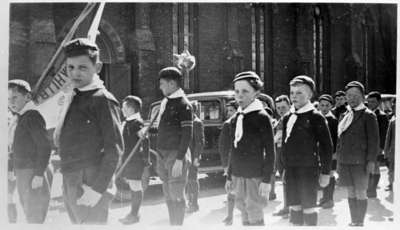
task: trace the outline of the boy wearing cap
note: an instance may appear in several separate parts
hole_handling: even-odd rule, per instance
[[[326,120],[321,113],[316,110],[310,100],[311,99],[315,88],[315,84],[313,80],[307,76],[298,76],[290,81],[290,97],[293,104],[288,115],[283,118],[282,153],[285,170],[285,174],[287,197],[287,202],[290,209],[290,221],[295,225],[317,225],[318,216],[315,209],[317,200],[318,182],[321,187],[325,187],[329,184],[331,166],[332,152],[332,142]]]
[[[331,167],[330,180],[328,186],[323,189],[323,196],[319,202],[319,206],[325,209],[332,208],[334,205],[333,197],[335,186],[336,181],[335,180],[335,172],[337,164],[336,156],[335,151],[336,153],[337,132],[338,122],[336,118],[331,111],[333,103],[333,98],[328,94],[324,94],[319,97],[319,103],[318,107],[324,117],[326,118],[331,136],[333,144],[333,152],[332,163]]]
[[[226,183],[226,190],[235,192],[235,203],[237,207],[241,212],[242,220],[243,225],[259,226],[264,225],[264,217],[263,208],[266,204],[269,193],[271,176],[274,170],[274,164],[275,152],[271,119],[264,107],[261,101],[257,99],[263,84],[258,75],[252,71],[248,71],[237,74],[234,79],[235,99],[239,106],[237,113],[231,120],[232,140],[233,140],[232,147],[231,158],[228,171],[228,177]]]
[[[195,212],[199,210],[198,199],[199,190],[198,171],[199,163],[204,146],[205,142],[203,121],[198,117],[199,109],[199,105],[198,101],[192,101],[191,104],[193,111],[193,117],[194,115],[193,124],[193,137],[190,144],[191,159],[191,163],[189,167],[188,178],[188,182],[186,188],[186,194],[188,198],[188,207],[187,212],[191,213]]]
[[[373,172],[379,147],[379,130],[376,115],[364,105],[364,87],[360,82],[352,81],[345,86],[346,98],[349,106],[348,110],[339,122],[338,130],[337,153],[339,180],[339,185],[347,187],[348,195],[348,201],[351,217],[351,221],[350,226],[362,226],[368,205],[367,192],[369,173]]]
[[[282,145],[283,117],[289,113],[290,107],[291,105],[289,97],[286,95],[279,95],[275,100],[275,105],[279,118],[273,126],[274,132],[274,141],[276,149],[275,168],[279,173],[282,179],[283,185],[283,208],[277,212],[272,214],[275,216],[282,216],[283,218],[287,218],[289,213],[289,209],[287,205],[286,190],[286,184],[284,178],[283,180],[284,172],[282,157]],[[274,186],[275,180],[270,183]],[[275,175],[273,175],[273,179],[275,179]]]
[[[380,109],[381,101],[381,94],[377,91],[371,91],[367,96],[368,108],[375,113],[378,122],[379,134],[379,147],[377,161],[375,164],[375,169],[370,175],[369,179],[369,183],[367,191],[367,198],[377,198],[377,187],[379,183],[380,178],[380,174],[379,163],[384,161],[383,150],[384,148],[387,129],[388,129],[389,121],[387,114]]]
[[[9,107],[12,112],[16,113],[16,118],[10,128],[10,135],[12,146],[11,150],[13,157],[13,166],[15,170],[17,189],[22,207],[25,214],[26,219],[28,223],[43,223],[46,217],[50,199],[50,188],[51,174],[45,171],[48,165],[51,149],[50,139],[47,134],[45,121],[41,114],[35,108],[35,106],[31,99],[31,89],[27,81],[15,79],[8,82],[8,95]]]
[[[219,136],[218,143],[218,148],[221,160],[222,167],[224,168],[224,175],[227,175],[228,168],[231,151],[232,142],[231,127],[231,119],[237,110],[237,104],[234,100],[229,102],[225,105],[226,107],[226,116],[228,119],[224,122]],[[222,221],[227,225],[233,225],[233,214],[235,203],[235,195],[231,191],[227,191],[227,217]]]
[[[346,99],[346,95],[344,91],[340,90],[336,92],[334,96],[335,103],[335,107],[332,110],[332,112],[338,120],[340,118],[342,114],[344,114],[347,110],[346,106],[347,104]]]
[[[58,148],[61,161],[61,171],[63,175],[63,192],[64,200],[71,222],[75,224],[107,224],[109,206],[112,196],[107,190],[123,150],[123,141],[121,131],[120,111],[118,102],[111,93],[107,91],[98,75],[103,64],[99,61],[99,51],[96,44],[84,38],[77,38],[66,44],[64,50],[66,57],[66,65],[68,77],[70,78],[73,90],[68,96],[61,113],[61,117],[55,131],[55,143]]]
[[[124,218],[120,219],[120,222],[127,225],[136,223],[140,221],[139,210],[143,197],[143,191],[142,178],[145,167],[149,166],[149,145],[147,137],[142,143],[139,150],[134,154],[128,163],[121,176],[129,185],[131,191],[131,210]],[[122,110],[125,120],[122,124],[122,131],[124,143],[124,152],[122,156],[122,162],[125,162],[127,158],[140,138],[138,132],[144,127],[144,123],[140,113],[142,105],[142,101],[138,96],[129,95],[122,100]]]
[[[182,225],[184,220],[185,208],[186,204],[184,194],[184,190],[186,186],[188,173],[188,169],[190,161],[190,151],[189,147],[193,134],[193,117],[191,105],[181,87],[182,73],[177,67],[166,67],[159,72],[159,77],[160,89],[165,97],[162,101],[156,122],[158,134],[156,147],[159,153],[156,170],[160,178],[163,182],[163,190],[167,206],[171,225]]]

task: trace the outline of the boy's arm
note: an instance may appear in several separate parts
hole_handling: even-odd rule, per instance
[[[191,109],[189,105],[188,105],[181,107],[181,108],[178,114],[178,118],[180,122],[181,130],[182,130],[181,135],[180,143],[178,148],[178,152],[177,159],[181,161],[184,157],[188,149],[193,136],[193,118]]]
[[[275,154],[275,148],[273,131],[271,121],[269,117],[270,116],[265,116],[263,121],[261,129],[264,142],[264,150],[265,152],[263,170],[263,178],[262,182],[266,183],[270,183],[270,179],[272,174],[274,170]]]
[[[51,145],[49,137],[47,132],[46,127],[45,121],[41,114],[37,111],[33,110],[27,114],[27,123],[29,130],[31,136],[33,140],[37,150],[38,155],[35,164],[34,174],[37,176],[43,176],[46,169],[48,165],[51,151]]]
[[[102,159],[100,168],[98,172],[98,175],[93,184],[92,189],[100,193],[104,192],[109,184],[119,161],[119,159],[123,151],[123,139],[120,127],[121,125],[120,117],[119,108],[116,102],[103,98],[96,106],[96,113],[103,138],[104,142],[104,154]]]
[[[313,127],[314,129],[315,134],[316,132],[316,137],[319,144],[318,147],[319,151],[316,152],[318,152],[321,165],[321,174],[329,175],[331,170],[331,163],[332,159],[333,147],[331,135],[328,127],[328,123],[326,119],[320,114],[319,114],[313,119],[314,121]]]

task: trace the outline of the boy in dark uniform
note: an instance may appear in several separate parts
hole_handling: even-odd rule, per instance
[[[199,163],[202,152],[205,144],[204,129],[203,123],[198,116],[199,108],[199,103],[196,101],[192,101],[191,103],[193,111],[194,120],[193,121],[193,137],[190,145],[191,157],[191,163],[189,167],[188,178],[188,182],[186,188],[186,192],[188,199],[188,207],[187,212],[191,213],[199,210],[198,199],[199,190],[198,171]]]
[[[237,74],[234,79],[235,99],[239,106],[238,111],[231,121],[232,138],[233,143],[226,184],[226,190],[235,192],[235,203],[242,215],[242,224],[257,226],[264,225],[264,215],[263,210],[269,195],[271,176],[274,170],[274,165],[275,151],[271,118],[265,110],[261,101],[257,99],[263,84],[258,75],[252,71],[248,71]]]
[[[58,148],[61,161],[61,171],[63,175],[63,191],[64,201],[71,221],[75,224],[107,224],[109,206],[112,196],[107,190],[123,150],[123,141],[121,131],[120,111],[118,102],[111,93],[107,91],[98,75],[103,64],[99,61],[99,51],[96,44],[84,38],[77,38],[66,44],[64,50],[66,57],[67,74],[71,80],[73,90],[66,98],[59,122],[55,131],[55,143]]]
[[[167,205],[171,225],[182,225],[184,220],[185,208],[186,204],[184,194],[184,190],[186,186],[188,173],[188,169],[190,161],[190,151],[189,146],[192,139],[193,127],[193,118],[191,105],[181,87],[182,75],[181,71],[175,67],[166,67],[159,72],[160,89],[165,97],[162,101],[156,123],[158,127],[157,146],[158,153],[156,170],[160,178],[163,182],[163,190]]]
[[[333,152],[332,163],[331,167],[330,180],[328,186],[323,189],[323,196],[320,200],[318,205],[325,209],[330,208],[334,206],[333,196],[336,182],[335,177],[335,172],[337,164],[336,156],[336,152],[337,132],[338,122],[335,116],[331,111],[333,103],[333,98],[328,94],[324,94],[319,97],[319,105],[318,107],[324,117],[326,118],[331,136],[333,144]]]
[[[347,111],[346,106],[347,104],[346,99],[346,95],[344,91],[340,90],[336,92],[334,96],[335,103],[335,107],[332,110],[333,115],[338,119],[340,118],[342,114],[343,114]]]
[[[8,219],[10,223],[16,223],[17,219],[17,211],[16,204],[14,201],[14,196],[16,189],[16,180],[15,173],[13,165],[13,158],[12,149],[13,141],[15,130],[15,128],[17,124],[17,115],[15,115],[9,108],[8,110]]]
[[[28,223],[44,223],[47,214],[50,198],[50,187],[51,175],[46,172],[51,151],[51,145],[50,140],[47,134],[45,121],[41,114],[36,110],[31,98],[31,89],[29,85],[26,81],[16,79],[8,81],[8,92],[9,108],[15,113],[17,117],[15,121],[13,130],[11,134],[12,142],[13,166],[15,170],[17,190],[19,195],[20,201]]]
[[[227,113],[226,117],[228,118],[223,124],[219,137],[218,142],[218,148],[221,160],[221,163],[224,170],[224,175],[227,175],[229,160],[231,152],[232,140],[230,120],[237,110],[237,103],[234,101],[229,101],[226,105],[226,109]],[[227,210],[228,216],[222,221],[227,225],[233,225],[233,214],[235,203],[235,195],[231,192],[227,190]]]
[[[370,175],[369,182],[367,192],[367,198],[377,198],[377,187],[379,183],[380,178],[380,174],[379,163],[384,161],[383,150],[384,148],[386,135],[388,127],[389,121],[387,114],[380,109],[381,101],[381,94],[376,91],[371,91],[367,96],[368,108],[375,113],[378,122],[379,134],[379,147],[377,160],[374,171]]]
[[[348,195],[348,201],[351,217],[351,221],[350,226],[363,226],[363,223],[368,205],[367,192],[369,173],[373,172],[379,147],[379,130],[376,115],[364,105],[364,87],[360,82],[352,81],[345,86],[347,101],[349,105],[348,111],[339,122],[338,129],[337,154],[339,179],[339,185],[347,187]]]
[[[279,118],[273,125],[274,131],[274,139],[276,150],[275,166],[275,170],[278,171],[282,179],[283,185],[283,208],[277,212],[272,214],[275,216],[282,216],[283,218],[287,218],[289,213],[289,209],[287,205],[286,183],[283,177],[284,175],[284,171],[282,159],[282,144],[283,122],[283,117],[289,113],[290,107],[291,105],[289,97],[286,95],[281,95],[275,99],[275,105]],[[270,184],[276,183],[274,179]]]
[[[143,140],[140,148],[133,156],[128,163],[121,176],[125,179],[132,192],[131,199],[131,210],[120,222],[124,224],[133,224],[139,222],[140,217],[138,213],[143,197],[143,192],[142,179],[144,168],[149,165],[149,144],[147,138]],[[142,105],[142,100],[136,96],[130,95],[125,97],[122,103],[122,110],[125,120],[122,125],[122,129],[124,144],[124,152],[122,158],[122,162],[125,162],[127,158],[136,144],[140,137],[138,133],[144,126],[144,123],[140,113]]]
[[[316,205],[318,190],[318,182],[321,187],[325,187],[329,184],[331,166],[332,152],[332,143],[326,119],[314,107],[310,100],[311,99],[315,88],[315,84],[313,80],[307,76],[298,76],[290,81],[290,95],[293,105],[289,114],[283,118],[282,153],[285,171],[287,198],[287,202],[290,208],[290,221],[295,225],[317,225],[318,216],[315,209]]]

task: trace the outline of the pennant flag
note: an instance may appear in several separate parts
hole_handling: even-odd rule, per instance
[[[74,22],[69,31],[61,43],[50,61],[41,75],[33,90],[32,96],[37,108],[44,118],[46,122],[46,128],[50,129],[55,127],[58,119],[58,114],[62,107],[65,96],[65,92],[70,84],[65,63],[66,58],[63,51],[64,45],[74,38],[81,37],[86,37],[92,41],[95,42],[102,14],[104,8],[105,2],[100,3],[88,3]]]

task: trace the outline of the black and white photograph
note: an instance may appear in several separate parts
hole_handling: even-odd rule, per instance
[[[399,6],[396,1],[289,2],[143,1],[15,1],[1,4],[8,13],[0,51],[5,69],[0,68],[5,77],[2,86],[7,85],[8,101],[4,98],[2,114],[7,113],[7,124],[2,125],[2,187],[4,191],[1,219],[9,228],[51,226],[69,227],[152,228],[258,228],[307,226],[347,228],[358,227],[394,229],[398,220],[400,211],[397,197],[399,173],[395,171],[396,139],[396,118]]]

